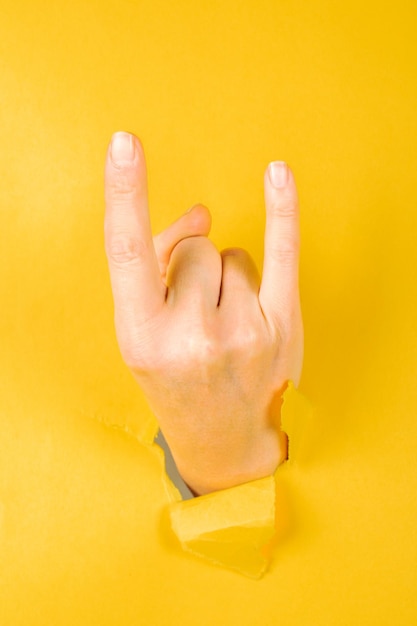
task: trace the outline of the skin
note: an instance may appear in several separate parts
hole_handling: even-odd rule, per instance
[[[145,394],[156,417],[182,477],[197,496],[270,475],[287,457],[287,438],[280,428],[280,399],[289,379],[297,386],[300,379],[303,355],[303,332],[298,283],[299,241],[299,214],[297,194],[292,172],[284,162],[270,163],[264,175],[266,218],[263,273],[261,278],[251,257],[245,250],[235,248],[219,251],[208,237],[212,221],[208,209],[202,205],[196,205],[159,235],[152,236],[148,203],[146,166],[143,146],[137,137],[128,133],[114,133],[108,148],[105,167],[105,244],[114,299],[116,332],[122,356]]]

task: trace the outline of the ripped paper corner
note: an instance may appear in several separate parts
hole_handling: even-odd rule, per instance
[[[191,500],[174,503],[170,505],[170,515],[172,527],[184,550],[206,559],[218,565],[233,569],[249,577],[260,578],[268,567],[268,558],[263,549],[273,538],[275,531],[275,481],[273,475],[224,490],[197,497]]]

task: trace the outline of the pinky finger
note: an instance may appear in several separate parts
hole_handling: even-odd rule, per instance
[[[276,327],[286,326],[293,316],[295,310],[299,305],[298,282],[299,249],[300,243],[298,198],[293,174],[287,164],[281,161],[270,162],[265,175],[264,182],[266,213],[266,223],[264,245],[264,256],[263,273],[259,297],[261,307],[267,319]]]

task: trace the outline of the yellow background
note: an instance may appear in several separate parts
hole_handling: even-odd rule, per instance
[[[417,466],[416,305],[417,301],[416,188],[417,90],[416,5],[414,0],[391,3],[277,0],[205,1],[129,0],[1,2],[0,23],[0,339],[0,623],[5,626],[225,624],[254,625],[409,625],[417,623]],[[302,208],[301,287],[306,336],[306,354],[301,389],[315,407],[315,428],[308,441],[308,460],[282,473],[293,511],[290,529],[277,548],[270,571],[258,582],[184,554],[169,529],[160,458],[115,424],[143,437],[151,420],[146,404],[119,355],[114,333],[112,302],[103,247],[103,162],[110,134],[123,129],[140,135],[147,154],[153,226],[156,232],[197,201],[205,203],[213,213],[213,238],[219,247],[242,245],[261,263],[264,220],[263,173],[270,159],[287,159],[297,178]]]

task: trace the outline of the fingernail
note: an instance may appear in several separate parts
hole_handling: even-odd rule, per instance
[[[288,181],[288,168],[286,163],[282,161],[274,161],[269,164],[269,176],[271,183],[275,188],[280,189],[284,188]]]
[[[111,158],[114,163],[118,165],[119,164],[128,162],[133,161],[135,154],[135,148],[133,138],[129,133],[123,132],[118,132],[113,135],[111,143]]]

